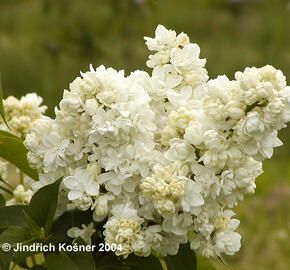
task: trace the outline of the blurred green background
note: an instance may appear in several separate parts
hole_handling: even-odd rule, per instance
[[[188,34],[193,42],[199,43],[201,50],[201,56],[207,58],[207,68],[212,79],[220,74],[226,74],[232,79],[235,71],[242,70],[247,66],[261,66],[270,64],[282,70],[290,81],[290,0],[147,0],[4,0],[0,0],[0,68],[4,90],[4,96],[13,95],[19,97],[29,92],[36,92],[44,98],[44,103],[50,107],[48,114],[53,116],[53,109],[60,100],[63,91],[80,71],[87,71],[90,63],[95,67],[102,64],[125,70],[127,74],[136,69],[146,69],[145,62],[149,54],[144,44],[143,36],[153,36],[155,28],[159,23],[178,32],[182,31]],[[265,161],[264,166],[265,173],[257,179],[257,191],[255,196],[250,196],[235,209],[241,221],[242,247],[241,251],[227,260],[235,270],[269,270],[290,270],[290,250],[289,241],[290,215],[289,211],[290,191],[290,142],[289,127],[280,132],[280,136],[285,146],[276,150],[273,159]],[[214,262],[218,269],[229,269],[220,263]],[[204,266],[200,266],[201,270],[209,270]]]

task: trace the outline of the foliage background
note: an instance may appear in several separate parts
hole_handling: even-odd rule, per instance
[[[286,0],[115,0],[0,0],[0,67],[4,89],[4,96],[14,95],[19,97],[29,92],[36,92],[44,98],[44,103],[50,107],[48,114],[53,116],[53,109],[60,100],[63,91],[78,74],[80,70],[86,71],[91,63],[95,67],[102,64],[125,70],[127,74],[136,69],[146,69],[145,62],[149,53],[144,45],[143,36],[153,36],[156,25],[160,23],[179,32],[183,31],[189,35],[192,41],[198,43],[201,48],[201,56],[207,58],[207,67],[210,77],[214,78],[220,74],[226,74],[232,79],[235,71],[242,70],[247,66],[261,66],[270,64],[282,70],[290,81],[290,1]],[[257,181],[257,191],[255,196],[247,197],[236,210],[238,216],[241,220],[242,248],[238,254],[228,260],[235,270],[267,270],[290,270],[290,255],[289,238],[290,219],[288,206],[290,195],[290,137],[288,128],[280,132],[280,136],[285,146],[276,150],[273,159],[264,162],[264,173]],[[216,267],[221,270],[228,268],[216,262]]]

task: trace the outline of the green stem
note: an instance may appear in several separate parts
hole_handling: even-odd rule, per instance
[[[164,259],[165,258],[159,258],[159,260],[163,269],[164,270],[168,270],[166,263]]]
[[[13,192],[4,187],[0,186],[0,190],[1,189],[6,192],[13,196]]]
[[[0,182],[2,182],[8,186],[11,190],[14,190],[14,188],[6,181],[0,177]]]
[[[24,175],[22,171],[20,171],[19,176],[20,180],[20,184],[23,185],[24,183]]]

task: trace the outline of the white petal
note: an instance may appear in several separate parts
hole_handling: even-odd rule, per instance
[[[69,192],[68,195],[68,199],[72,201],[78,199],[82,197],[83,193],[84,192],[78,191],[73,190]]]
[[[74,189],[78,186],[78,182],[76,178],[73,176],[70,176],[66,177],[63,181],[64,185],[69,189]]]

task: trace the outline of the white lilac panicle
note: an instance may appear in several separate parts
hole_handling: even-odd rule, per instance
[[[145,37],[147,47],[152,52],[146,65],[153,69],[151,74],[138,70],[126,77],[124,72],[101,66],[96,69],[92,68],[74,80],[64,92],[63,98],[55,110],[56,118],[38,117],[26,138],[25,145],[29,150],[28,159],[32,167],[38,171],[40,180],[31,187],[35,190],[60,178],[64,178],[61,192],[64,204],[69,203],[84,211],[90,209],[95,222],[104,222],[104,235],[106,243],[122,244],[122,250],[117,250],[116,254],[126,257],[131,253],[141,256],[148,256],[152,251],[164,256],[177,254],[180,243],[190,242],[191,248],[206,257],[220,257],[224,254],[232,255],[240,249],[241,236],[236,232],[239,222],[231,209],[246,195],[255,192],[255,180],[262,172],[262,161],[272,156],[274,147],[282,145],[276,134],[290,119],[290,89],[282,72],[271,66],[259,68],[247,68],[242,72],[236,72],[234,81],[223,75],[209,81],[205,66],[206,60],[200,58],[200,49],[197,44],[191,43],[186,33],[178,34],[159,25],[153,38]],[[82,234],[83,230],[72,229],[68,233],[74,237]],[[38,104],[31,109],[38,115],[43,113]],[[15,106],[21,106],[14,99]],[[88,242],[90,234],[86,234]]]
[[[5,117],[9,127],[9,130],[5,123],[0,118],[0,129],[8,131],[14,134],[19,137],[24,138],[26,134],[30,132],[34,121],[40,119],[43,115],[47,108],[46,106],[41,106],[42,98],[33,93],[23,96],[19,101],[16,97],[10,96],[3,100],[3,104],[5,112]]]

